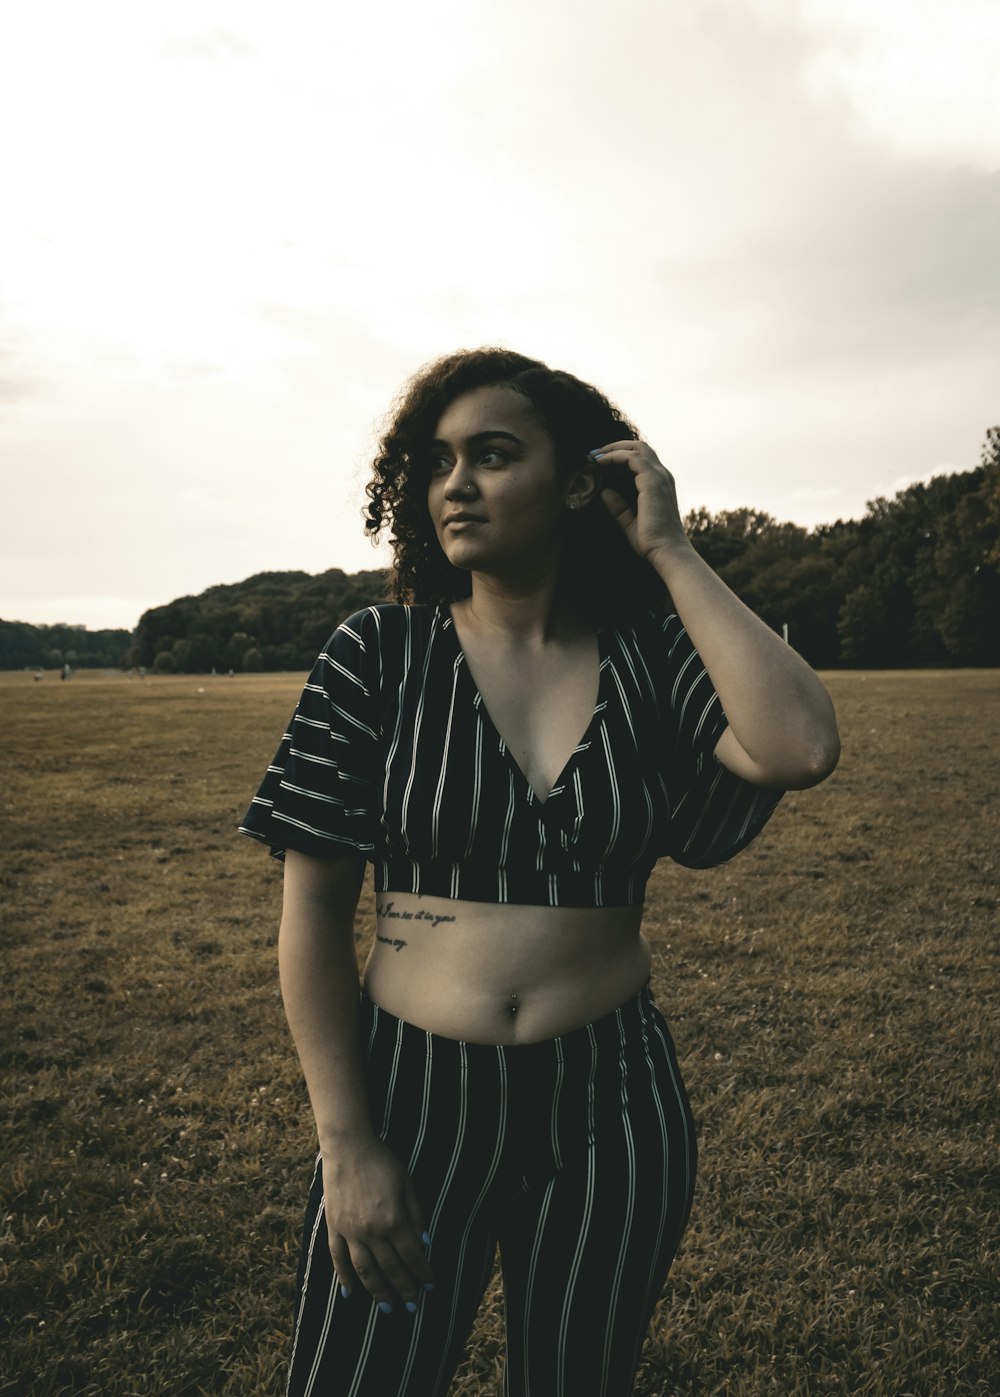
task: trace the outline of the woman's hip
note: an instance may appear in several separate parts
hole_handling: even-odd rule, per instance
[[[694,1163],[694,1123],[672,1036],[647,982],[616,1009],[570,1032],[541,1041],[518,1044],[486,1044],[443,1037],[396,1017],[361,993],[360,1018],[373,1123],[384,1139],[412,1157],[412,1163],[433,1144],[435,1152],[495,1155],[499,1146],[518,1165],[526,1150],[549,1154],[554,1161],[586,1152],[597,1137],[627,1134],[635,1146],[659,1154],[680,1150]]]

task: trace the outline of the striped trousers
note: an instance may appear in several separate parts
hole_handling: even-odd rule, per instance
[[[398,1302],[387,1316],[358,1288],[346,1299],[334,1284],[323,1207],[321,1164],[317,1162],[306,1213],[288,1397],[445,1397],[500,1249],[506,1334],[505,1397],[622,1397],[631,1392],[643,1338],[689,1215],[696,1169],[695,1131],[671,1036],[647,985],[626,1004],[589,1025],[551,1040],[521,1045],[487,1045],[442,1038],[392,1016],[361,995],[361,1018],[373,1121],[413,1179],[431,1238],[434,1291],[423,1295],[413,1316]]]

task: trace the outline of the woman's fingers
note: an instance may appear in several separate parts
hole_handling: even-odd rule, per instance
[[[674,478],[646,443],[639,441],[611,443],[590,453],[598,465],[611,463],[626,464],[633,474],[638,496],[637,508],[633,510],[617,492],[610,488],[600,489],[603,503],[625,532],[631,545],[640,555],[651,561],[664,548],[686,540],[677,502]]]
[[[338,1283],[348,1296],[360,1289],[367,1292],[383,1309],[393,1309],[400,1299],[407,1309],[414,1310],[423,1291],[433,1289],[433,1275],[422,1241],[418,1241],[408,1226],[393,1236],[384,1238],[355,1239],[350,1243],[339,1235],[330,1247]]]
[[[615,451],[635,452],[641,450],[647,451],[652,454],[651,450],[646,443],[636,439],[629,439],[621,441],[613,442],[596,448],[589,454],[593,456],[603,455]]]
[[[344,1295],[350,1295],[359,1287],[360,1282],[352,1264],[350,1251],[346,1241],[341,1235],[335,1234],[330,1237],[330,1250],[335,1272],[335,1284],[339,1285]]]
[[[373,1249],[364,1243],[354,1242],[351,1248],[352,1263],[362,1285],[380,1307],[387,1311],[393,1308],[396,1295],[383,1263],[384,1257],[377,1256]]]
[[[415,1307],[420,1298],[424,1285],[431,1283],[431,1273],[420,1243],[411,1237],[396,1238],[395,1243],[387,1240],[380,1245],[373,1243],[372,1250],[375,1257],[392,1288],[402,1299],[407,1308]]]
[[[369,1248],[364,1244],[356,1241],[350,1248],[344,1238],[338,1237],[331,1248],[338,1283],[345,1298],[366,1292],[374,1300],[391,1309],[395,1298],[387,1277]]]
[[[611,460],[626,464],[635,472],[641,471],[644,467],[665,469],[650,446],[644,442],[635,440],[610,443],[594,449],[589,456],[598,463]]]
[[[387,1240],[373,1238],[369,1244],[357,1242],[350,1248],[353,1268],[363,1286],[383,1310],[392,1310],[400,1299],[410,1312],[415,1310],[425,1285],[430,1283],[430,1272],[421,1248],[403,1240],[398,1249]]]
[[[618,493],[612,489],[606,488],[600,491],[602,500],[612,516],[626,531],[635,519],[635,513]]]
[[[404,1254],[404,1258],[423,1286],[430,1286],[433,1282],[433,1273],[425,1250],[430,1244],[430,1238],[424,1226],[424,1215],[411,1178],[407,1174],[404,1178],[404,1200],[410,1226],[413,1230],[409,1241],[412,1248],[414,1238],[419,1239],[419,1245],[416,1249],[416,1256],[409,1248]]]

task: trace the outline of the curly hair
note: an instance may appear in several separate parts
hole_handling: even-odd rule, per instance
[[[445,603],[471,594],[471,573],[452,565],[441,549],[427,505],[431,446],[441,414],[457,397],[480,387],[506,386],[527,397],[538,420],[552,438],[557,472],[563,480],[583,464],[589,451],[610,441],[639,438],[635,426],[596,388],[565,372],[552,369],[542,362],[502,348],[489,347],[450,353],[424,366],[404,385],[382,434],[366,491],[365,530],[373,541],[388,527],[393,556],[387,591],[395,602]],[[641,609],[660,607],[667,592],[657,574],[632,548],[623,532],[596,495],[587,507],[567,516],[560,584],[566,596],[595,624],[606,624]],[[619,473],[613,487],[628,498],[632,480]]]

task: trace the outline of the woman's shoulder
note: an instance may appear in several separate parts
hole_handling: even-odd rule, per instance
[[[336,627],[324,649],[329,654],[355,651],[368,656],[384,658],[406,648],[421,644],[430,635],[439,607],[426,604],[376,603],[360,609],[345,617]]]
[[[389,637],[419,630],[428,630],[439,608],[432,604],[390,603],[377,603],[357,610],[340,622],[336,631],[344,631],[361,636],[384,636]]]
[[[677,695],[705,671],[703,665],[681,619],[668,603],[662,606],[637,609],[622,617],[613,628],[614,640],[612,645],[624,664],[633,670],[649,676],[654,688],[659,691],[666,689]]]
[[[330,693],[360,689],[367,694],[379,691],[386,680],[405,670],[426,647],[437,609],[433,606],[377,603],[356,610],[339,622],[320,650],[308,684]]]
[[[676,614],[668,605],[642,607],[620,612],[610,619],[609,629],[622,640],[642,648],[652,643],[662,642],[664,636],[672,636],[684,628]]]

